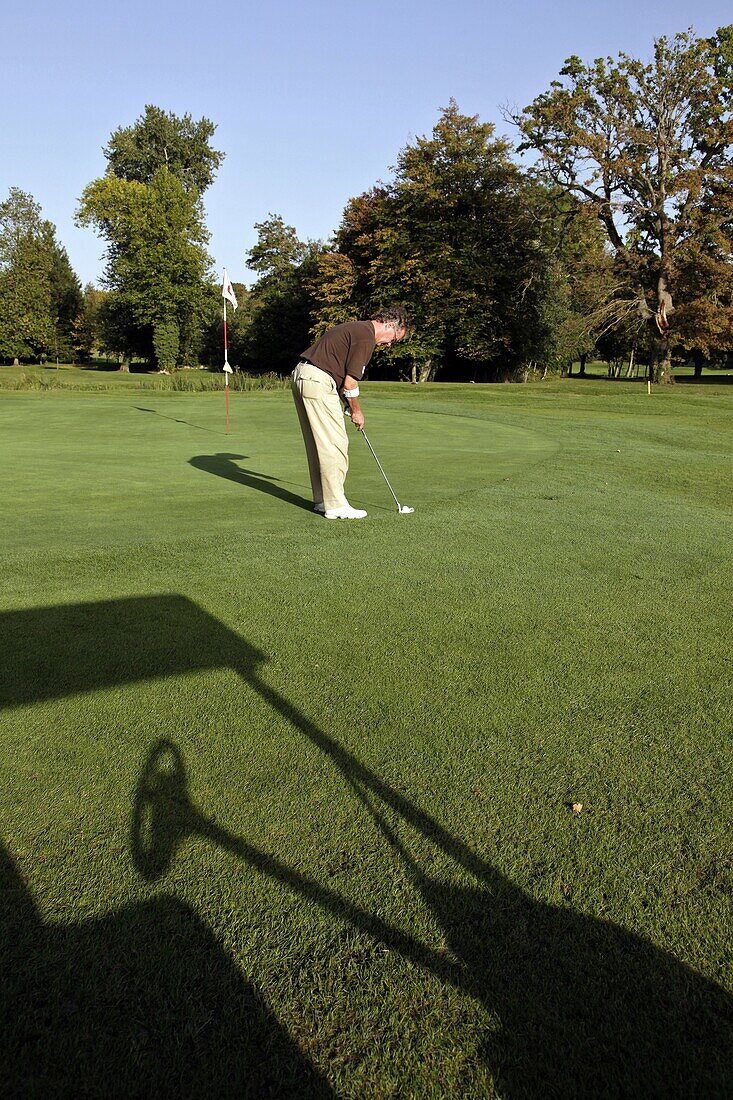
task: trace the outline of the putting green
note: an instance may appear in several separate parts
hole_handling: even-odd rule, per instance
[[[48,395],[22,394],[5,397],[0,415],[0,428],[12,470],[4,502],[12,519],[7,531],[7,549],[25,553],[38,547],[39,526],[56,550],[127,545],[211,535],[214,530],[289,536],[295,526],[313,522],[304,450],[288,391],[231,398],[231,434],[225,435],[222,395]],[[369,437],[401,502],[431,512],[466,494],[478,492],[553,453],[557,445],[530,429],[507,425],[474,413],[429,412],[407,404],[393,408],[375,391],[367,407]],[[394,504],[369,451],[351,428],[351,469],[347,486],[352,502],[369,510],[374,521],[394,515]]]

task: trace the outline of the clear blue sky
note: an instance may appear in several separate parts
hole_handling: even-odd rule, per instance
[[[103,243],[89,230],[76,229],[72,219],[84,186],[106,170],[102,148],[115,128],[135,122],[148,102],[179,115],[206,116],[218,126],[213,144],[227,156],[205,200],[215,268],[227,266],[231,279],[248,281],[244,255],[256,238],[254,223],[278,213],[304,238],[325,239],[337,228],[346,201],[388,176],[400,149],[415,136],[430,133],[441,109],[453,96],[462,111],[495,123],[499,132],[516,137],[501,116],[501,105],[524,106],[549,85],[567,56],[575,53],[585,60],[622,51],[648,60],[655,38],[692,27],[702,37],[733,20],[730,0],[620,0],[608,5],[579,0],[549,2],[468,0],[247,0],[205,8],[199,1],[133,0],[120,4],[27,1],[7,8],[2,20],[2,99],[0,103],[0,199],[14,185],[32,193],[54,225],[82,282],[98,280],[103,272]]]

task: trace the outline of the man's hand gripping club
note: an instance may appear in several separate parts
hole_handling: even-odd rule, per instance
[[[365,419],[360,406],[359,397],[359,386],[356,380],[347,375],[342,392],[342,398],[344,402],[345,410],[345,415],[349,416],[357,430],[363,430]]]

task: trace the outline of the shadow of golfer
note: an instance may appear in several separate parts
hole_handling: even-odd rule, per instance
[[[190,464],[198,469],[273,496],[287,503],[312,512],[314,507],[312,501],[289,491],[281,486],[272,483],[279,479],[258,472],[242,469],[235,462],[248,456],[226,453],[195,456],[189,460]]]

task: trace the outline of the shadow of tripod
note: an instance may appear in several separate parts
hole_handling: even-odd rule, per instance
[[[175,744],[160,741],[148,755],[134,801],[132,851],[142,876],[153,881],[166,873],[179,846],[192,836],[202,837],[401,956],[477,1000],[501,1018],[502,1028],[487,1039],[482,1053],[503,1095],[519,1098],[556,1096],[570,1087],[580,1096],[723,1096],[732,1066],[733,1000],[722,990],[650,943],[609,923],[535,901],[333,741],[250,671],[247,682],[331,759],[407,871],[410,880],[443,931],[447,950],[436,949],[227,830],[190,803],[185,765]],[[426,873],[409,844],[433,844],[475,878],[475,886],[446,882]],[[410,833],[411,841],[401,839],[400,831]]]

